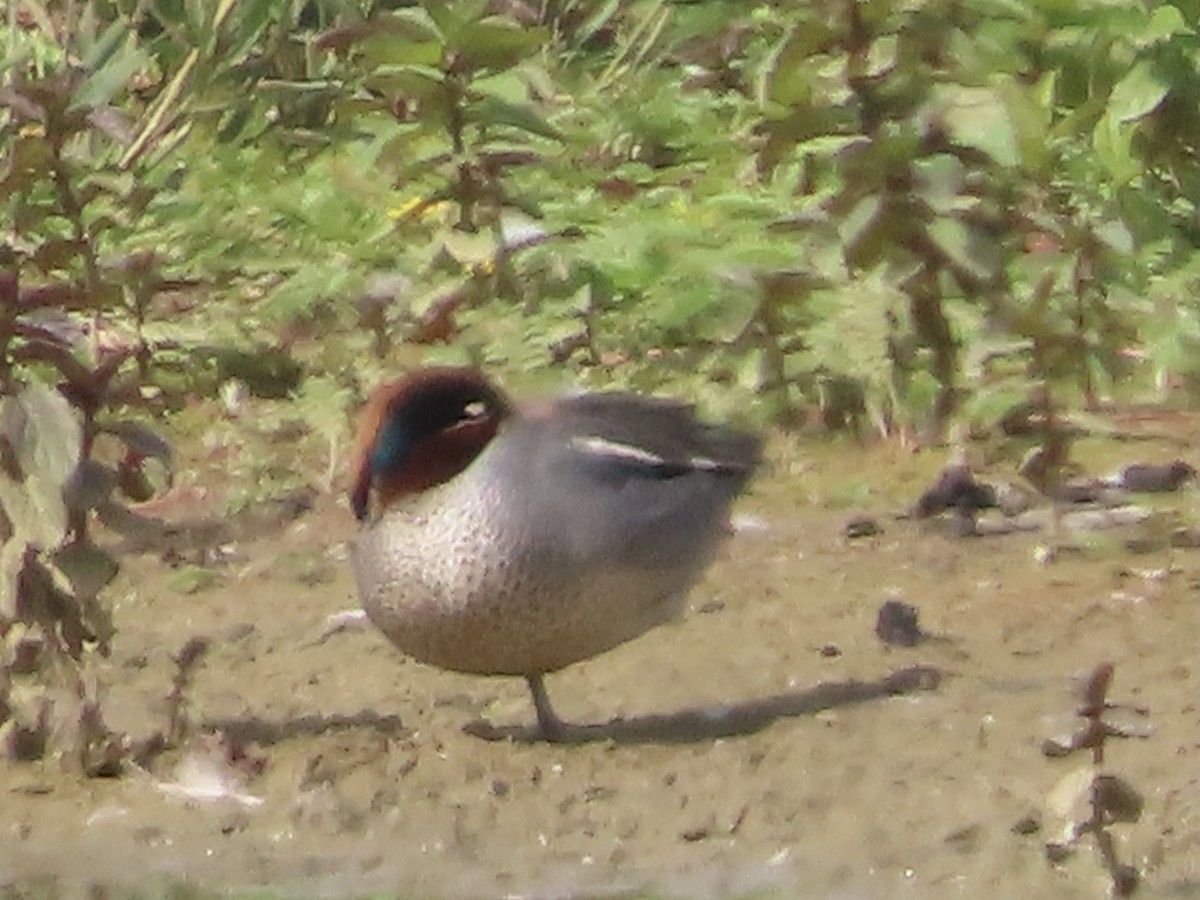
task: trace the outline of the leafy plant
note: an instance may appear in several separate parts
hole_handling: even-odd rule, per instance
[[[107,123],[96,87],[109,66],[131,64],[120,56],[86,76],[56,75],[28,82],[17,74],[6,88],[5,103],[11,114],[4,130],[17,133],[0,188],[13,212],[14,229],[0,249],[0,451],[6,459],[0,481],[4,544],[0,554],[0,634],[5,638],[0,666],[8,675],[58,672],[76,714],[72,749],[83,771],[106,775],[119,765],[123,747],[104,725],[97,698],[82,666],[88,646],[106,654],[113,628],[99,595],[116,573],[116,562],[89,539],[89,513],[110,507],[115,493],[146,500],[145,462],[153,459],[170,466],[169,446],[137,421],[104,415],[107,408],[136,387],[142,345],[113,329],[101,314],[116,310],[129,313],[136,327],[154,287],[153,255],[135,252],[114,265],[103,258],[101,248],[118,215],[136,212],[141,197],[116,171],[79,162],[91,142],[105,143]],[[36,690],[24,698],[7,677],[2,707],[12,756],[27,756],[48,743],[52,699]],[[124,448],[118,463],[99,462],[98,443],[108,435]],[[27,286],[21,275],[28,268],[47,278]],[[47,383],[58,378],[57,391]]]
[[[239,67],[269,22],[268,5],[222,3],[210,10],[176,9],[176,19],[125,17],[119,7],[24,4],[28,17],[10,16],[2,38],[10,51],[0,72],[0,141],[6,149],[0,176],[0,209],[10,224],[0,241],[0,636],[0,725],[7,734],[7,754],[20,759],[65,752],[89,775],[117,772],[128,748],[104,726],[97,686],[89,673],[90,650],[107,654],[114,627],[100,595],[118,571],[116,561],[91,541],[92,514],[104,519],[123,513],[122,500],[146,501],[156,489],[146,464],[161,465],[170,484],[170,445],[126,411],[156,398],[149,384],[157,355],[181,346],[177,339],[154,339],[155,298],[164,290],[188,285],[164,275],[161,256],[134,238],[149,206],[171,187],[170,153],[188,137],[203,88],[239,77]],[[52,713],[70,724],[60,745]],[[233,30],[239,40],[232,50],[219,45]]]
[[[939,440],[959,418],[980,429],[1041,426],[1042,459],[1066,455],[1060,411],[1075,401],[1098,407],[1148,361],[1167,378],[1198,379],[1197,220],[1200,84],[1195,2],[991,0],[799,4],[585,0],[545,3],[220,0],[217,4],[107,0],[90,4],[22,2],[0,26],[0,216],[0,394],[3,398],[5,630],[4,697],[9,699],[30,628],[56,630],[40,640],[79,667],[91,633],[103,644],[102,562],[88,535],[95,514],[150,496],[170,461],[169,447],[142,419],[201,394],[284,398],[324,454],[317,480],[332,488],[349,410],[383,372],[418,361],[474,360],[514,375],[677,392],[737,418]],[[2,700],[0,712],[37,746],[45,707]],[[272,460],[245,465],[249,487],[232,502],[251,506],[285,467]],[[37,621],[18,598],[38,596],[54,616]]]

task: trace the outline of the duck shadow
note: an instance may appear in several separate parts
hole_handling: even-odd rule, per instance
[[[255,716],[239,718],[205,720],[200,725],[200,730],[217,732],[236,742],[269,746],[296,738],[317,737],[331,732],[364,729],[373,731],[385,737],[403,737],[412,733],[398,715],[380,714],[372,710],[363,710],[353,714],[313,714],[275,721],[271,721]]]
[[[820,684],[811,688],[743,702],[687,709],[672,713],[623,718],[595,724],[566,724],[553,743],[566,744],[609,742],[620,744],[695,743],[756,733],[781,718],[797,717],[868,701],[935,690],[945,674],[934,666],[914,665],[893,672],[875,681],[851,681]],[[206,720],[199,724],[200,730],[220,733],[234,741],[266,747],[297,738],[314,737],[337,731],[366,729],[387,737],[404,737],[412,733],[399,716],[366,710],[351,714],[312,714],[274,721],[255,716]],[[497,726],[483,719],[467,723],[462,730],[475,737],[494,742],[536,743],[547,742],[535,725]]]
[[[564,723],[563,732],[555,737],[554,744],[582,744],[594,742],[611,742],[619,744],[692,743],[756,733],[779,719],[815,714],[825,710],[886,698],[934,690],[943,679],[943,671],[933,666],[914,665],[893,672],[875,681],[852,681],[820,684],[803,691],[785,693],[743,702],[688,709],[673,713],[614,719],[606,723],[592,724]],[[464,725],[464,731],[483,740],[534,743],[547,741],[536,726],[496,726],[482,719]]]

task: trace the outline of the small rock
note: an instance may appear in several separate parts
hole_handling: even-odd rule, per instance
[[[842,652],[837,645],[830,643],[822,646],[819,650],[820,655],[825,658],[834,658],[842,656]]]
[[[1047,860],[1053,864],[1058,864],[1063,862],[1073,854],[1075,849],[1073,845],[1056,842],[1048,842],[1045,846],[1045,852]]]
[[[149,656],[145,653],[136,653],[123,661],[121,665],[126,668],[137,670],[145,669],[149,664]]]
[[[1134,555],[1148,555],[1164,549],[1170,544],[1165,536],[1153,534],[1144,534],[1127,538],[1123,543],[1125,550]]]
[[[331,614],[326,617],[323,630],[309,644],[310,646],[322,644],[331,637],[344,631],[366,629],[371,624],[364,610],[355,608]]]
[[[1139,883],[1140,876],[1136,868],[1127,864],[1118,864],[1112,873],[1113,889],[1113,894],[1118,897],[1124,897],[1131,896],[1135,891]]]
[[[1095,503],[1099,501],[1105,489],[1105,484],[1095,480],[1073,481],[1058,485],[1052,492],[1052,498],[1064,503],[1077,504],[1086,504]]]
[[[1073,736],[1068,735],[1064,737],[1050,738],[1044,739],[1041,745],[1041,751],[1043,755],[1049,758],[1064,758],[1070,755],[1076,749],[1073,740]]]
[[[1012,832],[1019,835],[1027,836],[1035,834],[1040,831],[1042,826],[1040,813],[1035,812],[1030,812],[1016,821],[1011,828]]]
[[[109,735],[85,749],[83,756],[84,770],[89,777],[100,778],[115,778],[120,776],[124,769],[124,762],[130,749],[130,743],[120,736]]]
[[[1105,824],[1113,822],[1135,823],[1140,819],[1145,803],[1144,796],[1127,781],[1119,776],[1111,774],[1097,775],[1094,784],[1093,802],[1100,808]]]
[[[235,643],[249,638],[255,634],[258,630],[254,624],[249,622],[241,622],[229,627],[225,632],[224,643],[228,644]]]
[[[761,517],[743,513],[732,515],[730,522],[730,529],[736,534],[764,535],[771,531],[771,527],[768,521]]]
[[[843,529],[844,536],[849,540],[877,536],[884,531],[877,520],[867,515],[855,515],[847,521]]]
[[[143,769],[148,769],[159,756],[168,749],[168,742],[165,735],[161,732],[154,732],[153,734],[133,742],[130,747],[129,754],[134,764]]]
[[[1056,559],[1058,555],[1058,548],[1047,545],[1037,545],[1033,551],[1033,559],[1035,563],[1040,566],[1047,566],[1053,563]]]
[[[610,787],[598,785],[593,785],[586,788],[583,794],[583,800],[588,803],[602,801],[610,799],[616,795],[616,790]]]
[[[1182,526],[1172,530],[1169,540],[1170,545],[1175,548],[1184,549],[1196,549],[1200,548],[1200,529]]]
[[[161,827],[152,825],[137,827],[132,834],[134,840],[139,843],[150,845],[154,845],[160,842],[164,836],[164,831]]]
[[[878,613],[875,631],[880,640],[889,645],[912,647],[922,642],[928,635],[920,628],[917,609],[913,606],[898,600],[888,600],[882,604]]]
[[[914,518],[928,518],[951,509],[977,512],[983,509],[995,508],[997,504],[996,490],[991,486],[977,481],[967,464],[955,463],[945,467],[939,474],[935,483],[922,494],[912,511]]]
[[[18,641],[11,661],[8,666],[8,671],[15,675],[27,675],[35,673],[41,669],[45,656],[45,640],[39,636],[27,635]]]
[[[1158,465],[1140,463],[1127,466],[1121,471],[1119,478],[1120,486],[1130,491],[1142,493],[1159,493],[1176,491],[1187,482],[1196,478],[1197,470],[1185,461],[1177,459],[1168,464]]]
[[[976,740],[977,746],[981,749],[986,749],[990,742],[991,734],[995,724],[995,717],[990,713],[983,716],[980,721],[977,733]]]
[[[248,813],[242,809],[235,809],[224,815],[220,820],[219,829],[222,834],[229,835],[243,832],[248,827],[250,820]]]
[[[30,762],[42,759],[45,754],[47,746],[48,731],[45,723],[40,722],[32,727],[16,723],[7,736],[6,754],[10,760],[16,762]]]
[[[1004,516],[1010,518],[1021,515],[1036,505],[1037,499],[1036,495],[1032,492],[1011,484],[1003,483],[998,485],[995,489],[998,507]]]
[[[977,518],[977,511],[973,509],[956,509],[950,518],[948,529],[951,535],[958,537],[973,537],[979,534]]]
[[[980,838],[984,830],[977,824],[971,824],[952,832],[945,837],[944,843],[959,853],[968,854],[978,849]]]

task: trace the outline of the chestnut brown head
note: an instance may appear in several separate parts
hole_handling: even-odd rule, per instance
[[[373,490],[380,511],[397,499],[445,483],[460,473],[483,451],[511,410],[508,399],[476,369],[465,367],[431,367],[415,371],[404,378],[378,387],[364,408],[357,437],[352,473],[350,501],[354,514],[360,521],[368,518]]]

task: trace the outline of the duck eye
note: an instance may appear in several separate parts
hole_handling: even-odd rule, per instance
[[[485,417],[488,412],[488,408],[485,402],[477,400],[464,405],[460,417],[460,421],[467,421],[479,419]]]

